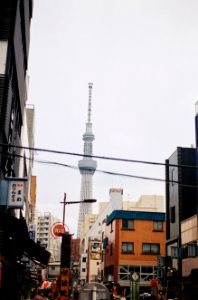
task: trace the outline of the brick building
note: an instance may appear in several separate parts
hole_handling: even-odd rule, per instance
[[[165,256],[165,240],[166,236],[165,213],[156,212],[134,211],[117,210],[112,212],[107,218],[106,225],[105,238],[103,242],[104,252],[104,273],[106,280],[111,280],[123,287],[130,287],[131,275],[135,271],[138,275],[140,280],[139,283],[140,286],[148,286],[150,279],[157,275],[157,260],[158,256]]]

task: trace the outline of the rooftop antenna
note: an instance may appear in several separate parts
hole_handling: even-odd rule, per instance
[[[88,101],[88,123],[91,123],[91,105],[92,95],[92,91],[93,83],[88,83],[89,92]]]

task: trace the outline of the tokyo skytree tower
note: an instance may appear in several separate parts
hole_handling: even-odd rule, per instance
[[[97,162],[90,157],[88,157],[84,156],[83,159],[78,162],[78,166],[81,174],[82,175],[81,180],[81,187],[80,200],[82,201],[85,199],[92,199],[92,178],[97,167]],[[86,125],[86,130],[84,134],[83,133],[84,148],[84,152],[83,150],[84,155],[92,156],[93,154],[92,147],[93,149],[92,143],[95,138],[93,132],[92,134],[91,112],[92,91],[93,85],[94,84],[90,83],[88,85],[89,90],[88,103],[88,119]],[[92,204],[90,203],[80,203],[79,214],[78,222],[77,235],[78,239],[80,236],[80,232],[81,224],[84,220],[86,214],[88,214],[92,212]]]

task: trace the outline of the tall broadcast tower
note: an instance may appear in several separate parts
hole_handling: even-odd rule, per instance
[[[88,105],[88,119],[86,125],[86,130],[84,135],[83,133],[84,149],[84,155],[83,159],[79,161],[78,165],[81,175],[82,175],[81,180],[81,187],[80,200],[82,201],[85,199],[92,199],[92,178],[97,167],[97,162],[90,157],[86,157],[88,156],[92,156],[93,155],[92,148],[93,148],[92,143],[94,139],[94,134],[92,133],[91,112],[92,91],[93,85],[94,84],[90,83],[88,85],[89,90]],[[80,203],[79,214],[78,222],[77,235],[78,239],[80,237],[80,233],[81,223],[84,221],[85,215],[92,212],[92,204],[90,203]]]

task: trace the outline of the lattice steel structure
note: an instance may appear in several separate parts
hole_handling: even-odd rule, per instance
[[[92,197],[92,178],[97,167],[97,163],[96,161],[92,159],[93,151],[93,141],[95,138],[93,133],[92,132],[91,111],[92,92],[93,84],[89,82],[88,86],[89,90],[88,105],[88,119],[86,125],[86,130],[84,134],[83,133],[84,148],[84,152],[83,150],[84,155],[83,159],[79,161],[78,165],[80,172],[82,176],[81,183],[81,190],[80,197],[82,202],[85,199],[91,199]],[[81,225],[84,220],[85,215],[92,212],[92,204],[90,203],[80,203],[79,216],[78,222],[77,237],[80,237],[80,229]]]

